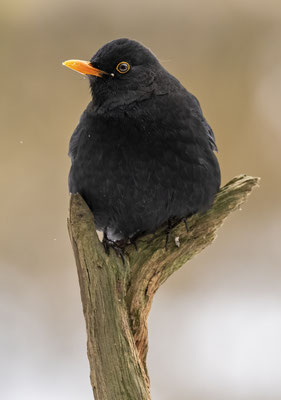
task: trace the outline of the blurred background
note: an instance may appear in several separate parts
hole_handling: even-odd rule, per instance
[[[167,1],[159,0],[132,2],[127,0],[102,2],[85,0],[11,0],[1,3],[1,139],[0,154],[1,164],[0,251],[1,277],[0,281],[1,343],[0,390],[2,400],[92,400],[86,349],[86,338],[76,269],[66,227],[69,200],[67,178],[70,162],[67,156],[69,138],[90,98],[87,79],[61,66],[62,61],[73,58],[89,59],[101,45],[115,38],[128,37],[143,42],[159,57],[165,67],[199,98],[205,115],[216,135],[222,172],[223,184],[239,173],[262,177],[261,187],[253,193],[241,211],[231,215],[221,229],[215,243],[171,277],[156,295],[149,320],[150,344],[148,360],[153,400],[276,400],[281,398],[281,267],[280,263],[281,179],[280,156],[281,134],[281,2],[276,0],[181,0]]]

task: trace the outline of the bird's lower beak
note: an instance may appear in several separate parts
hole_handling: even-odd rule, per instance
[[[76,60],[68,60],[64,62],[63,61],[63,65],[78,72],[82,74],[90,75],[94,75],[95,76],[100,77],[105,74],[109,74],[108,73],[99,69],[93,67],[88,61]]]

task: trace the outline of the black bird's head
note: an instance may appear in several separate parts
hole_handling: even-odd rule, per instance
[[[129,104],[137,100],[143,100],[150,97],[154,93],[158,91],[163,91],[165,85],[161,76],[167,73],[150,50],[136,41],[127,39],[118,39],[103,45],[89,61],[71,60],[62,63],[66,66],[88,76],[90,84],[93,100],[96,107],[108,110]]]

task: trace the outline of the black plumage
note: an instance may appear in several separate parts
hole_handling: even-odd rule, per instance
[[[139,234],[153,231],[168,220],[185,218],[195,213],[206,211],[211,205],[220,185],[220,171],[218,162],[213,150],[217,149],[213,132],[203,115],[198,100],[182,86],[180,82],[163,68],[155,56],[146,48],[139,43],[128,39],[117,39],[103,46],[92,58],[89,65],[102,72],[98,76],[89,75],[92,100],[82,115],[80,121],[71,138],[69,152],[72,164],[69,176],[69,189],[71,193],[80,193],[93,212],[97,229],[106,233],[108,238],[113,241],[131,238]],[[121,62],[129,63],[129,70],[125,72],[117,72],[116,66]]]

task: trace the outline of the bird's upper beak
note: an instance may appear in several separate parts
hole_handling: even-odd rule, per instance
[[[103,76],[104,74],[108,75],[108,73],[99,69],[93,67],[90,62],[86,61],[78,60],[68,60],[64,62],[63,61],[63,65],[76,71],[82,74],[91,75],[93,75],[99,77]]]

